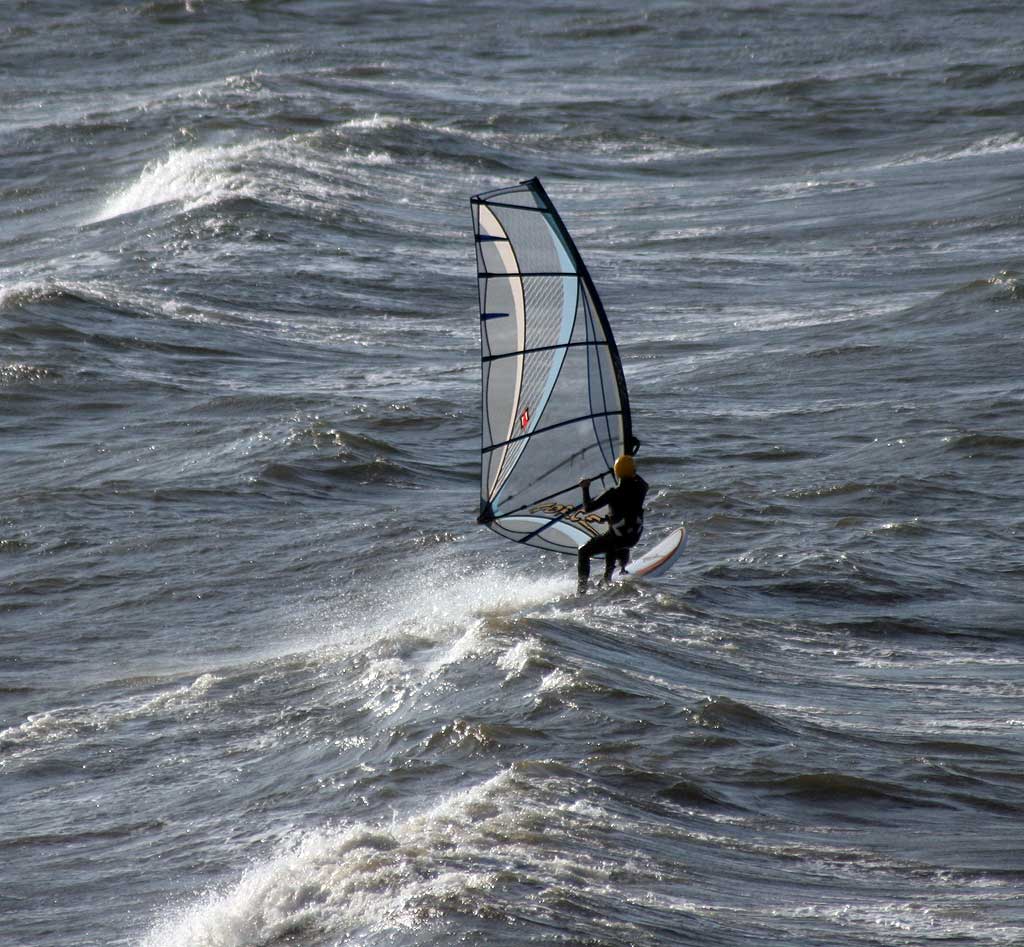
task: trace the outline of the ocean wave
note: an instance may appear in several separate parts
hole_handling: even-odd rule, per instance
[[[1003,82],[1018,83],[1024,76],[1024,64],[1018,63],[1005,64],[973,63],[960,63],[955,65],[951,65],[943,83],[948,86],[961,89],[986,89]]]
[[[383,937],[419,932],[444,934],[453,920],[489,921],[502,926],[543,923],[555,906],[574,902],[599,903],[593,926],[618,942],[652,943],[636,914],[627,922],[608,914],[611,903],[622,905],[624,878],[630,890],[647,890],[673,871],[666,856],[664,835],[675,831],[668,827],[654,839],[628,815],[600,804],[578,774],[559,764],[527,761],[510,765],[489,778],[409,813],[321,828],[284,841],[233,880],[158,916],[142,940],[145,947],[231,947],[272,943],[290,936],[350,943],[377,943]],[[618,842],[623,835],[637,841],[651,844],[650,859],[638,860]],[[538,898],[521,899],[523,885],[542,893]],[[680,803],[691,795],[681,784],[675,788]],[[642,914],[648,909],[642,898],[631,903]],[[687,919],[681,912],[671,917],[675,921]]]
[[[248,868],[234,884],[219,888],[157,920],[142,940],[144,947],[235,947],[271,943],[301,931],[339,935],[363,929],[375,933],[415,928],[453,913],[504,917],[497,905],[487,910],[488,894],[498,882],[498,873],[474,855],[490,845],[488,836],[506,831],[520,816],[513,797],[513,778],[508,770],[480,784],[447,797],[422,812],[385,824],[359,824],[310,832],[282,845],[278,852]]]
[[[701,706],[693,714],[694,722],[700,726],[715,730],[724,730],[734,736],[748,736],[755,733],[791,736],[795,733],[793,728],[777,719],[765,711],[759,710],[745,703],[723,696],[703,699]]]
[[[994,296],[999,299],[1004,299],[1015,302],[1024,302],[1024,288],[1018,275],[1005,270],[983,282],[984,285],[991,287],[995,290]]]
[[[977,910],[976,897],[951,891],[938,903],[878,896],[867,902],[809,901],[800,907],[784,906],[773,910],[773,917],[803,922],[813,919],[816,928],[835,931],[825,942],[838,943],[851,937],[868,937],[870,943],[897,943],[922,943],[947,941],[1012,946],[1019,943],[1019,928],[1011,923],[1000,923],[994,919],[976,920]],[[1008,912],[996,911],[995,917],[1008,916]],[[993,897],[991,901],[1003,900]]]
[[[966,145],[954,148],[941,148],[926,152],[909,154],[878,165],[877,169],[895,168],[1004,155],[1024,150],[1024,135],[1015,132],[983,138]]]
[[[299,133],[280,139],[259,138],[233,145],[207,145],[173,150],[164,158],[148,162],[135,180],[119,189],[103,203],[88,223],[96,223],[172,203],[181,213],[242,200],[284,207],[303,212],[336,206],[351,193],[352,184],[345,172],[357,166],[377,167],[391,163],[390,155],[378,147],[358,148],[346,143],[340,152],[333,148],[323,153],[322,136],[317,133]],[[370,121],[365,128],[387,128],[389,124]]]
[[[367,663],[361,674],[375,674],[374,665],[382,665],[388,672],[376,682],[385,690],[406,684],[405,676],[415,668],[422,683],[474,655],[488,657],[488,663],[516,677],[538,662],[543,666],[539,642],[511,651],[500,632],[501,622],[566,595],[572,587],[568,577],[519,577],[512,583],[504,568],[479,566],[476,556],[469,555],[455,542],[435,547],[429,567],[393,577],[383,590],[375,585],[351,592],[345,600],[334,605],[326,629],[317,637],[317,646],[362,654]],[[362,677],[361,688],[369,683]]]
[[[14,283],[0,286],[0,310],[13,311],[37,303],[60,303],[64,301],[72,301],[103,305],[118,309],[129,308],[126,299],[119,300],[118,287],[111,283],[102,281],[89,281],[43,278]],[[138,294],[128,293],[131,298],[137,300]]]
[[[763,185],[756,188],[755,192],[766,196],[767,200],[786,200],[803,197],[809,194],[839,194],[862,190],[876,186],[873,181],[854,179],[810,179],[802,181],[792,181]]]
[[[208,673],[195,679],[192,683],[151,695],[142,695],[118,701],[90,706],[59,708],[30,715],[24,723],[0,731],[0,746],[6,744],[24,748],[76,738],[84,733],[109,731],[126,722],[163,714],[195,711],[220,678]]]
[[[316,464],[305,464],[277,461],[266,463],[250,482],[311,496],[326,496],[341,488],[343,484],[356,484],[361,486],[378,485],[397,487],[410,487],[418,483],[415,474],[404,466],[382,457],[365,460],[346,460],[340,457],[333,461],[322,461]]]
[[[29,303],[59,295],[62,291],[59,284],[43,280],[30,280],[6,284],[0,284],[0,311],[17,308]]]
[[[206,322],[211,320],[202,310],[168,295],[136,290],[108,280],[76,280],[57,278],[40,278],[0,286],[0,311],[12,311],[39,303],[59,305],[65,302],[83,303],[131,317],[170,319],[188,322]],[[22,330],[31,333],[31,327]]]
[[[498,668],[506,672],[506,683],[524,675],[530,667],[546,671],[552,670],[552,666],[544,656],[544,648],[539,639],[532,635],[519,641],[513,646],[499,656],[496,663]]]
[[[382,453],[393,456],[402,453],[399,449],[382,439],[338,429],[322,418],[315,415],[308,418],[295,418],[297,425],[289,434],[287,442],[289,446],[298,445],[308,445],[319,451],[328,448],[339,448],[339,453],[349,456],[369,457]]]
[[[243,196],[257,198],[259,193],[255,178],[245,169],[244,160],[258,149],[262,142],[228,147],[205,147],[173,152],[165,159],[147,164],[137,179],[107,200],[90,222],[95,223],[167,203],[178,203],[187,211],[233,197]]]
[[[972,459],[998,459],[1015,460],[1021,458],[1024,447],[1024,436],[994,431],[992,432],[965,432],[944,437],[943,442],[950,450]]]
[[[809,802],[866,803],[871,804],[882,801],[910,804],[942,805],[936,801],[927,802],[900,784],[838,772],[817,772],[768,779],[768,784],[774,789],[789,797]]]

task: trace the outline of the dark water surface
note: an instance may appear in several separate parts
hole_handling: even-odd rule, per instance
[[[0,834],[2,940],[13,945],[781,945],[785,947],[1024,944],[1024,380],[1024,168],[1024,15],[1014,2],[665,3],[636,10],[619,3],[39,2],[11,0],[0,23]],[[470,194],[539,174],[586,257],[618,334],[648,481],[650,538],[685,519],[692,537],[685,559],[662,582],[574,601],[570,561],[531,554],[478,528],[479,364]]]

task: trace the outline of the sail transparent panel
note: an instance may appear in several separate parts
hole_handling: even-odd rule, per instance
[[[594,495],[615,483],[610,471],[617,455],[634,450],[627,394],[616,347],[602,307],[574,243],[538,180],[532,181],[472,198],[478,263],[482,365],[482,415],[481,520],[504,537],[544,549],[574,554],[584,541],[607,530],[600,514],[583,514],[578,480],[592,478]]]

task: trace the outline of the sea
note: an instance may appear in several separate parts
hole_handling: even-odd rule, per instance
[[[1016,947],[1024,939],[1024,15],[1017,0],[724,0],[720,2],[267,0],[4,0],[0,28],[0,936],[3,947],[305,947],[450,945],[600,947]],[[648,495],[646,545],[685,522],[689,547],[666,577],[575,596],[575,561],[510,543],[476,523],[480,489],[480,338],[470,196],[539,176],[588,263],[620,348]]]

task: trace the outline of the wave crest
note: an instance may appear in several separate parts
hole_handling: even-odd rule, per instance
[[[148,163],[136,181],[119,191],[105,203],[92,222],[99,222],[167,203],[180,203],[185,211],[216,203],[231,197],[255,197],[255,184],[241,163],[258,145],[251,144],[231,147],[201,147],[189,150],[171,152],[165,160]]]

